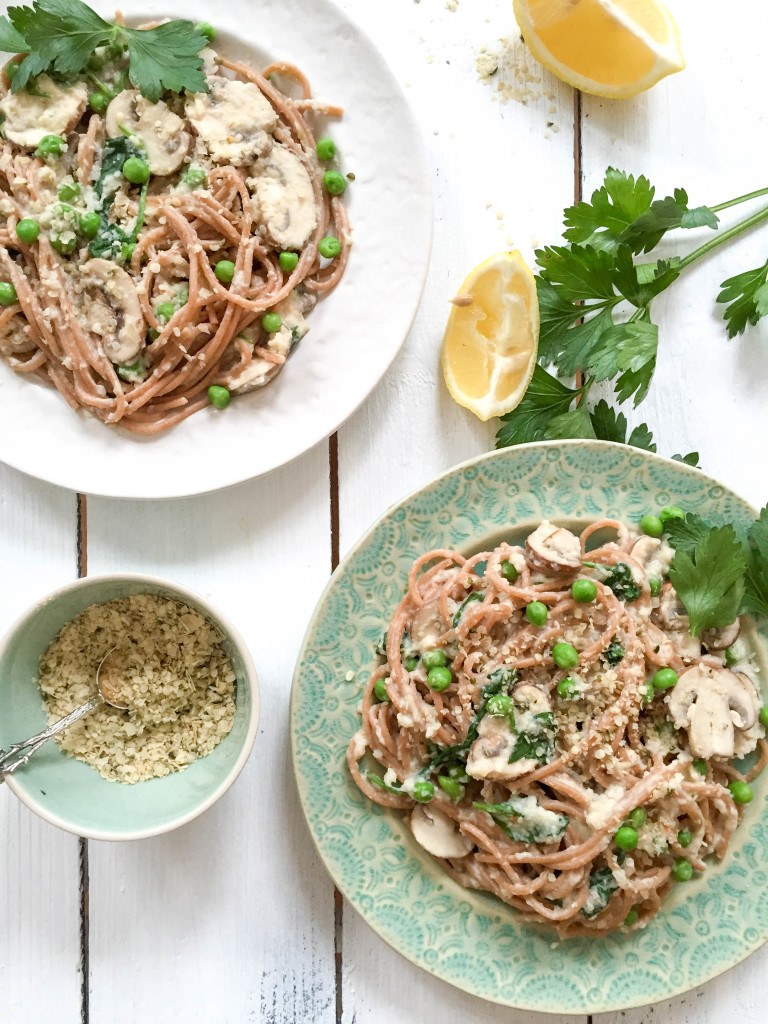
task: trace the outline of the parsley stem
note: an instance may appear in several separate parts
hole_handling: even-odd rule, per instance
[[[768,206],[739,222],[694,250],[681,260],[679,266],[681,271],[713,250],[729,241],[733,238],[768,219]]]
[[[718,212],[762,196],[768,193],[768,187],[760,189],[710,208],[714,212]]]

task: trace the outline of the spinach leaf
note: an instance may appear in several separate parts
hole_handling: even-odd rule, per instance
[[[484,597],[484,592],[472,592],[459,607],[454,614],[452,621],[453,628],[457,627],[467,606],[472,602],[481,601]]]
[[[122,136],[115,138],[108,138],[105,142],[102,155],[102,163],[99,177],[94,186],[94,190],[102,201],[98,211],[100,219],[99,231],[89,244],[88,249],[90,257],[117,260],[123,257],[125,253],[124,247],[135,241],[144,219],[144,210],[146,199],[146,186],[142,189],[135,229],[130,235],[120,225],[109,221],[109,211],[113,195],[117,190],[121,181],[120,174],[123,165],[129,157],[143,157],[143,153],[131,139]]]
[[[508,682],[509,676],[504,676],[504,672],[509,670],[498,670],[490,675],[500,677],[492,681],[490,676],[487,685],[482,688],[481,695],[481,700],[474,718],[470,724],[465,739],[456,744],[441,748],[434,744],[429,745],[429,750],[432,755],[431,759],[419,774],[426,776],[448,765],[466,762],[468,751],[477,738],[479,725],[486,713],[487,705],[490,698],[502,692],[503,686]]]
[[[630,567],[625,563],[619,562],[612,569],[604,582],[620,600],[632,602],[638,598],[642,592],[642,587],[637,584],[632,576]]]
[[[604,650],[602,656],[607,663],[612,667],[617,665],[624,657],[626,652],[624,646],[614,638]]]
[[[602,912],[606,907],[613,892],[618,889],[618,884],[610,868],[606,865],[591,872],[589,879],[589,896],[581,911],[582,915],[587,918],[591,918]]]
[[[550,712],[532,715],[532,727],[527,731],[518,731],[515,746],[509,758],[509,764],[525,758],[534,760],[541,764],[548,762],[554,757],[556,727],[554,715]]]
[[[564,833],[569,822],[569,817],[542,808],[533,796],[513,797],[503,803],[493,804],[474,802],[474,807],[490,814],[501,830],[512,839],[518,842],[531,843],[550,842],[560,838]]]

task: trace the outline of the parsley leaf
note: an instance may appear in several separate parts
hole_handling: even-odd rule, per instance
[[[593,298],[616,301],[612,280],[613,258],[609,253],[597,250],[590,245],[574,245],[569,247],[555,246],[539,250],[535,252],[536,261],[541,268],[541,276],[555,286],[559,295],[563,298],[573,302]]]
[[[679,228],[693,228],[705,225],[716,230],[720,220],[710,208],[702,206],[689,210],[687,193],[682,189],[676,189],[673,195],[653,202],[648,210],[637,218],[622,234],[621,241],[631,246],[634,252],[648,252],[656,246],[667,231]]]
[[[628,438],[627,433],[628,424],[625,415],[618,413],[602,398],[590,414],[596,438],[626,444],[652,452],[656,452],[656,446],[653,440],[653,436],[645,423],[634,428]]]
[[[674,460],[690,466],[694,468],[701,468],[699,462],[699,452],[690,452],[685,455],[675,454],[671,457]]]
[[[768,505],[761,510],[759,517],[750,528],[748,536],[748,557],[745,578],[745,589],[741,611],[768,616]]]
[[[509,758],[509,764],[522,759],[531,759],[544,764],[553,758],[555,750],[555,741],[556,725],[554,715],[550,712],[545,712],[532,715],[532,725],[529,732],[518,731],[515,746]]]
[[[682,547],[677,547],[669,572],[669,577],[689,616],[691,635],[698,636],[706,629],[730,625],[737,617],[745,591],[744,576],[747,565],[747,554],[733,527],[729,524],[712,528],[703,537],[698,527],[694,539],[689,535]]]
[[[624,657],[626,653],[625,647],[618,641],[614,638],[602,652],[602,656],[608,665],[614,667],[619,664]]]
[[[722,314],[728,326],[728,335],[730,339],[738,334],[743,333],[748,325],[754,325],[764,316],[768,315],[768,261],[757,269],[744,272],[728,279],[722,283],[720,292],[717,297],[717,303],[730,303]]]
[[[138,29],[107,22],[81,0],[33,0],[32,7],[10,7],[7,19],[0,20],[0,40],[12,51],[27,53],[14,77],[11,88],[15,92],[25,88],[33,77],[44,71],[70,77],[83,71],[96,48],[114,42],[123,42],[127,47],[130,60],[128,73],[131,83],[153,102],[158,100],[163,90],[196,92],[207,90],[199,51],[208,44],[207,38],[188,20],[174,20],[150,29]]]
[[[676,518],[668,520],[665,524],[665,529],[671,546],[678,550],[686,552],[690,556],[694,555],[697,545],[704,540],[714,526],[697,514],[688,512],[684,518]]]
[[[496,446],[501,447],[544,439],[551,436],[548,431],[552,419],[564,413],[568,412],[573,400],[582,392],[566,387],[537,364],[527,390],[522,400],[514,411],[501,417],[501,426],[497,434]]]
[[[642,587],[635,582],[630,567],[626,563],[618,562],[611,569],[607,576],[603,581],[612,591],[617,598],[626,602],[631,602],[637,599],[642,592]]]
[[[569,241],[575,243],[585,242],[596,248],[608,249],[613,248],[624,231],[650,208],[655,190],[644,176],[634,177],[609,166],[606,172],[603,186],[593,192],[590,203],[583,201],[565,210],[564,217],[566,228],[563,236]]]

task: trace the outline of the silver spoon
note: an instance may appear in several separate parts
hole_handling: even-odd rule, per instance
[[[97,668],[96,679],[98,694],[43,731],[25,741],[11,745],[6,751],[0,750],[0,784],[5,777],[27,763],[33,753],[50,738],[80,719],[99,706],[104,703],[121,710],[127,710],[128,706],[117,702],[119,695],[118,689],[122,666],[121,658],[116,653],[116,648],[112,648],[104,657]]]

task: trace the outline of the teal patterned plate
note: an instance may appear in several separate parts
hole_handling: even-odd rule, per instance
[[[768,772],[757,783],[757,793],[722,865],[710,867],[698,880],[676,886],[662,911],[643,932],[561,942],[551,933],[519,923],[513,911],[489,895],[466,890],[454,883],[414,841],[401,813],[370,804],[350,781],[344,757],[348,741],[359,726],[361,690],[374,662],[373,648],[404,591],[408,567],[419,554],[433,547],[450,547],[469,553],[526,531],[545,517],[564,523],[611,516],[635,523],[645,513],[672,503],[745,526],[757,514],[747,503],[699,470],[633,448],[605,442],[542,442],[491,453],[454,468],[390,509],[358,542],[333,575],[308,628],[294,678],[291,705],[293,760],[303,809],[317,848],[335,883],[372,928],[398,952],[425,970],[476,996],[518,1008],[563,1013],[596,1013],[641,1005],[668,998],[699,985],[738,963],[768,939],[768,821],[763,808]]]

